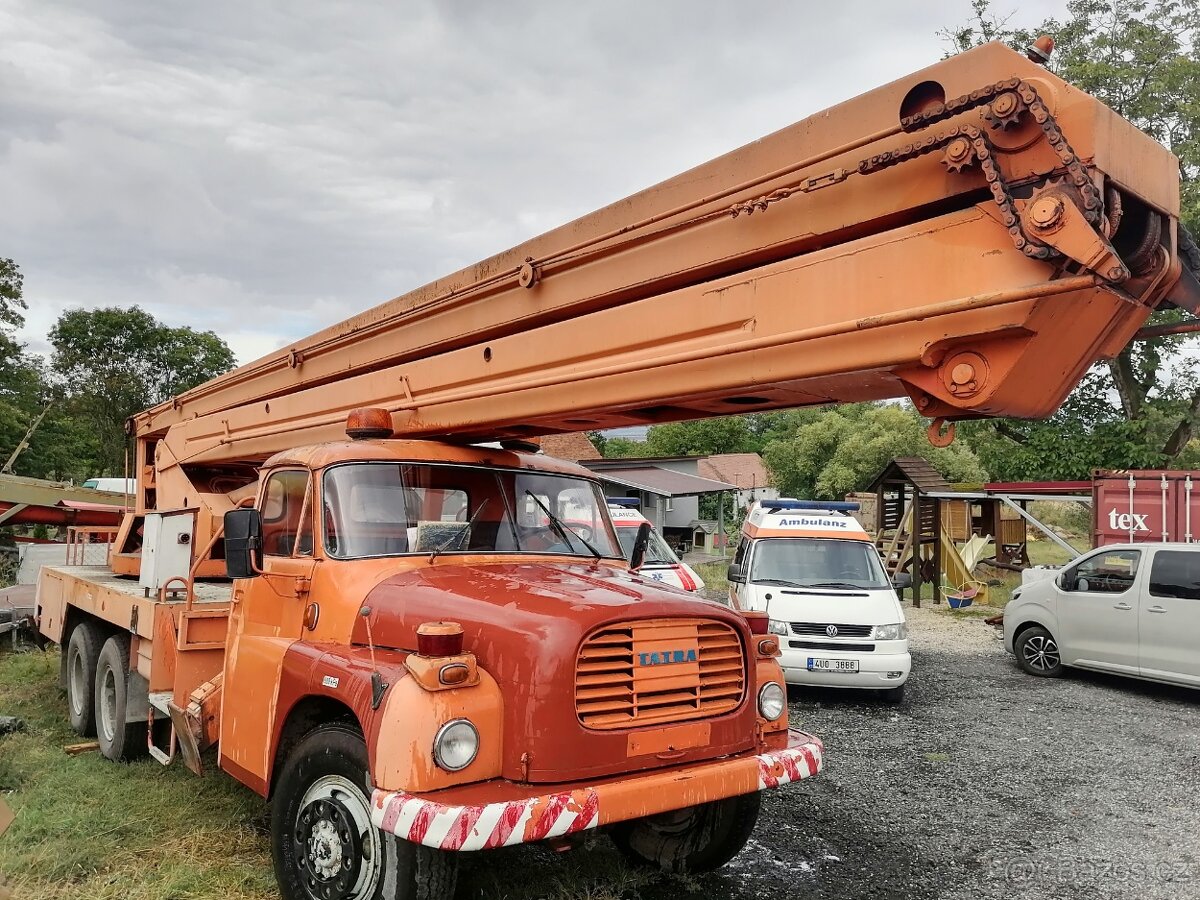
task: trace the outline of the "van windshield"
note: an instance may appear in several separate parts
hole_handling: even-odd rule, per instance
[[[651,531],[645,557],[645,565],[674,565],[678,563],[678,559],[670,548],[656,531]],[[616,528],[619,540],[626,559],[630,558],[638,529],[626,527]]]
[[[833,539],[794,538],[771,538],[758,541],[754,547],[749,581],[790,585],[798,587],[819,587],[833,590],[882,589],[890,587],[875,547],[868,542]]]

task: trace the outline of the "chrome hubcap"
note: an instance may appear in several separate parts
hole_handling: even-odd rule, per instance
[[[111,743],[114,738],[116,729],[116,701],[115,678],[112,668],[105,668],[101,688],[100,716],[102,732],[106,740]]]
[[[76,654],[71,662],[70,689],[70,704],[73,715],[77,717],[83,714],[85,706],[85,700],[87,693],[85,676],[82,655]]]
[[[371,823],[369,802],[362,790],[346,778],[332,775],[319,779],[305,792],[293,833],[295,856],[307,894],[314,900],[365,900],[375,894],[380,879],[382,856],[379,833]]]
[[[1041,671],[1052,671],[1060,665],[1060,657],[1056,642],[1050,636],[1037,635],[1028,639],[1024,644],[1022,653],[1024,659],[1031,667]]]

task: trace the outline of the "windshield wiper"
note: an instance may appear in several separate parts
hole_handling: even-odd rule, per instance
[[[788,580],[775,578],[754,578],[750,580],[756,584],[767,584],[784,586],[789,587],[801,587],[805,586],[796,582]]]
[[[547,516],[551,524],[567,546],[573,548],[568,533],[576,538],[598,559],[602,558],[602,554],[591,544],[558,517],[534,494],[530,490],[524,491],[542,510]]]
[[[489,502],[490,498],[485,498],[466,522],[464,528],[453,534],[445,541],[434,548],[429,557],[429,564],[433,562],[439,554],[448,549],[455,544],[459,544],[454,549],[461,549],[461,542],[470,535],[471,530],[479,515]]]
[[[813,588],[828,588],[858,590],[867,590],[867,588],[848,582],[835,581],[833,582],[823,582],[801,585],[802,587]]]

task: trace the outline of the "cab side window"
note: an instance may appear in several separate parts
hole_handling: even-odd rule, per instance
[[[313,547],[312,516],[308,493],[310,481],[307,471],[288,470],[274,473],[270,476],[265,487],[262,511],[264,554],[272,556],[292,556],[294,551],[299,555],[311,555]]]
[[[1123,550],[1098,553],[1066,572],[1063,582],[1063,590],[1070,592],[1117,594],[1123,593],[1131,588],[1136,577],[1141,553],[1135,550]]]
[[[1155,597],[1200,600],[1200,551],[1173,551],[1159,550],[1154,556],[1150,576],[1150,594]]]

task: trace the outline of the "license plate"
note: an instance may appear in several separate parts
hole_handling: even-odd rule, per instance
[[[859,660],[813,658],[809,657],[807,663],[807,670],[812,671],[824,671],[842,673],[857,673],[859,669]]]

